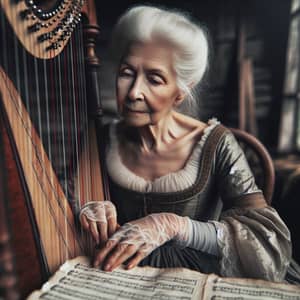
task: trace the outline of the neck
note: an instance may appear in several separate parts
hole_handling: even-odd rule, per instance
[[[140,138],[141,144],[141,150],[147,152],[159,152],[167,149],[167,146],[171,144],[176,138],[178,134],[178,128],[175,116],[176,112],[170,112],[165,118],[161,119],[158,123],[154,124],[148,125],[138,128],[138,134]]]

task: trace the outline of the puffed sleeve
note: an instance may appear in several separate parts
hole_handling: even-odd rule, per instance
[[[259,278],[274,281],[282,281],[286,273],[287,268],[291,259],[291,243],[290,232],[276,211],[271,207],[267,205],[261,192],[256,186],[254,177],[247,162],[245,155],[232,134],[228,131],[222,139],[219,144],[216,151],[216,177],[221,197],[226,208],[221,215],[219,222],[214,222],[217,230],[217,238],[220,255],[221,275],[231,277],[240,277]]]

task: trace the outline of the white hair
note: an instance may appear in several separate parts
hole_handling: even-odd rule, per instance
[[[208,43],[206,35],[201,27],[194,22],[181,12],[168,10],[150,6],[137,6],[130,9],[121,16],[114,29],[112,40],[112,56],[114,61],[119,63],[131,44],[137,42],[149,42],[158,39],[168,42],[174,47],[174,67],[177,77],[177,86],[194,102],[193,88],[201,81],[208,65]]]

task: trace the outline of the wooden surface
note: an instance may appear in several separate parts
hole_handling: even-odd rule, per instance
[[[62,51],[69,40],[70,35],[66,35],[64,40],[59,41],[59,47],[55,48],[47,49],[61,37],[62,30],[51,38],[41,42],[39,41],[39,37],[44,34],[50,33],[57,29],[63,21],[64,16],[72,9],[73,1],[65,1],[64,7],[61,8],[61,12],[41,23],[47,24],[47,27],[42,27],[36,31],[30,29],[39,23],[39,19],[34,17],[32,13],[26,18],[21,18],[22,12],[29,10],[24,1],[20,1],[2,0],[0,3],[5,13],[7,18],[14,29],[16,34],[23,45],[33,56],[44,59],[49,59],[55,57]]]
[[[11,254],[14,262],[15,262],[15,269],[17,277],[17,281],[18,289],[22,298],[26,295],[33,289],[40,287],[43,280],[42,275],[43,273],[40,258],[32,229],[32,225],[30,220],[29,211],[26,202],[24,191],[22,187],[20,178],[13,149],[10,143],[6,128],[5,128],[2,116],[3,116],[3,111],[0,120],[0,133],[3,141],[4,155],[4,167],[6,179],[6,199],[2,199],[7,202],[7,209],[1,212],[5,213],[4,217],[9,221],[7,230],[10,235]]]

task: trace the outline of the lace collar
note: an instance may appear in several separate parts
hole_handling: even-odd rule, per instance
[[[108,173],[112,179],[114,181],[122,187],[138,192],[174,192],[181,191],[191,186],[196,181],[199,167],[199,159],[203,146],[211,132],[220,122],[213,118],[208,121],[209,126],[205,128],[199,141],[195,146],[190,156],[185,165],[181,170],[167,174],[157,178],[153,181],[147,180],[135,174],[124,165],[119,154],[119,142],[116,133],[117,123],[111,124],[109,131],[110,143],[108,146],[106,156],[106,161]]]

